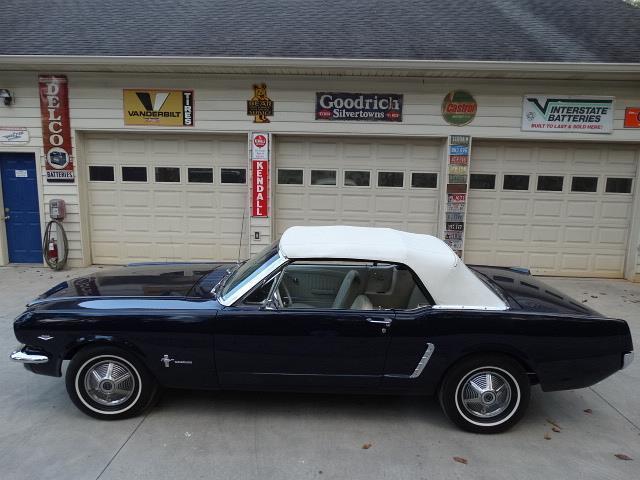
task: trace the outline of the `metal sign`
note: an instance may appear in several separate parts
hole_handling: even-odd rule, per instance
[[[605,134],[612,132],[614,115],[614,97],[563,96],[525,95],[523,99],[522,131],[564,132],[595,133]]]
[[[267,88],[266,84],[262,84],[258,85],[253,85],[254,93],[253,97],[247,101],[247,115],[254,116],[254,123],[270,123],[269,116],[273,116],[274,112],[274,103],[267,95]]]
[[[315,120],[357,121],[371,121],[402,122],[403,94],[371,94],[336,92],[316,92],[316,99]]]
[[[124,125],[174,127],[194,127],[194,94],[193,90],[123,89]]]
[[[270,149],[270,137],[268,133],[263,133],[255,132],[250,135],[251,146],[252,184],[252,217],[268,217],[269,203],[269,171]]]
[[[25,127],[0,127],[0,144],[5,145],[16,145],[29,143],[30,138],[28,129]]]
[[[475,118],[477,111],[477,103],[473,96],[468,92],[461,90],[456,90],[448,93],[444,98],[441,109],[444,120],[451,125],[462,126],[469,124]]]
[[[624,128],[640,128],[640,107],[629,107],[625,109]]]
[[[39,79],[39,90],[45,161],[45,166],[47,182],[68,183],[74,182],[74,175],[69,110],[68,85],[67,76],[57,75],[41,75]]]

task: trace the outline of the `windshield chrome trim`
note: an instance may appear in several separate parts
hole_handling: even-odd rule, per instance
[[[266,278],[285,264],[288,260],[278,248],[278,259],[275,261],[259,275],[254,278],[249,282],[232,294],[225,297],[220,297],[217,299],[220,304],[227,307],[232,305]]]

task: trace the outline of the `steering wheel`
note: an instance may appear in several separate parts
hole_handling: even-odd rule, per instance
[[[287,308],[293,304],[293,302],[291,294],[283,279],[280,283],[278,290],[282,289],[282,292],[279,291],[280,302],[283,308]]]

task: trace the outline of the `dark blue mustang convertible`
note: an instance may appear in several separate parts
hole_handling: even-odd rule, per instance
[[[606,318],[530,276],[524,269],[466,266],[444,243],[433,237],[386,229],[339,227],[290,227],[280,240],[254,258],[239,264],[172,264],[129,267],[62,282],[32,302],[15,321],[14,330],[20,346],[10,357],[38,375],[62,376],[62,361],[70,360],[66,372],[66,387],[73,402],[85,413],[104,420],[129,417],[152,405],[160,387],[384,393],[437,394],[445,414],[459,427],[476,433],[505,431],[522,417],[529,401],[530,385],[539,384],[544,391],[589,387],[628,365],[633,359],[633,344],[626,321]]]

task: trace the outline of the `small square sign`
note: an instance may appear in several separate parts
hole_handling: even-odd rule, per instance
[[[625,110],[624,128],[640,128],[640,107],[627,107]]]

